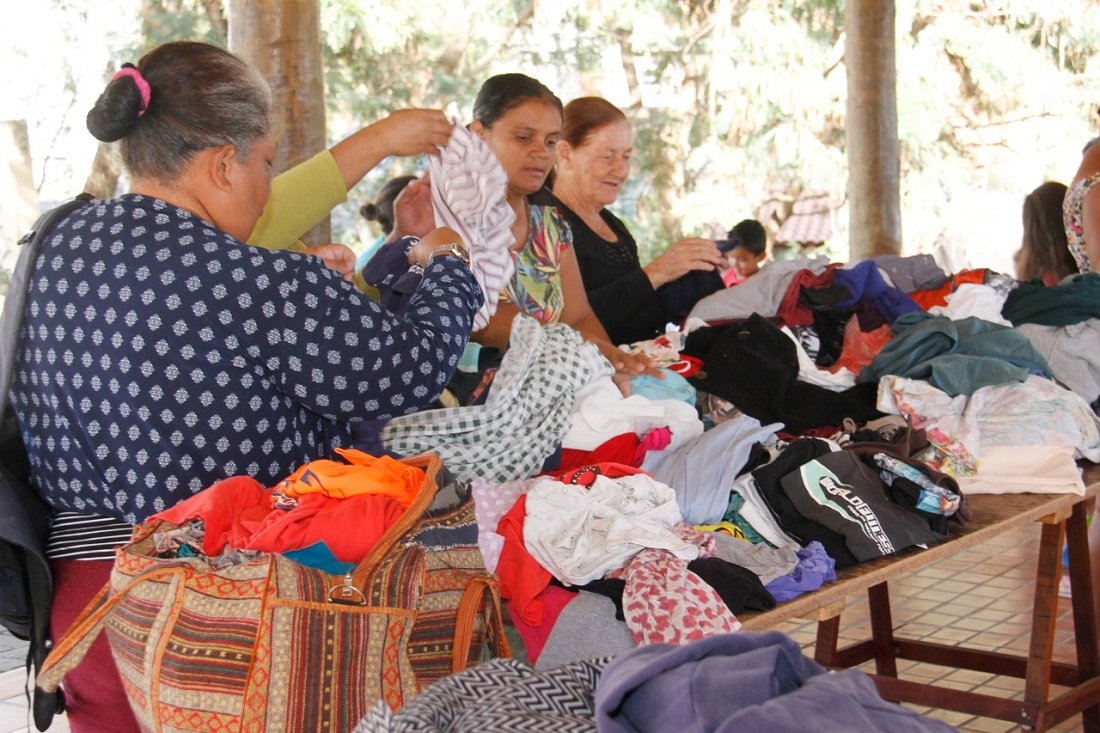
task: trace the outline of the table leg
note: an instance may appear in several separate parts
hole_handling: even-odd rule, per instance
[[[1051,677],[1051,663],[1055,631],[1058,596],[1058,583],[1065,526],[1065,518],[1052,518],[1042,524],[1041,538],[1037,565],[1031,636],[1026,668],[1024,701],[1039,709],[1038,718],[1033,724],[1036,729],[1043,730],[1046,726],[1045,716],[1042,710],[1048,700]]]
[[[839,608],[835,614],[818,620],[814,659],[824,667],[837,667],[837,653],[840,618]]]
[[[894,641],[892,616],[888,590],[888,583],[885,581],[868,588],[868,598],[876,667],[876,672],[880,675],[897,677],[897,670]]]
[[[1100,675],[1100,656],[1097,639],[1097,607],[1094,601],[1094,589],[1091,575],[1095,570],[1095,563],[1090,562],[1088,529],[1086,519],[1089,509],[1083,501],[1074,506],[1073,513],[1068,521],[1066,530],[1069,553],[1069,568],[1072,591],[1072,602],[1078,673],[1081,681],[1092,679]],[[1100,733],[1100,700],[1096,704],[1083,711],[1083,726],[1086,733]]]

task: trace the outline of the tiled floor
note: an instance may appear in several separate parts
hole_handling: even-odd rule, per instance
[[[890,582],[892,611],[899,636],[929,639],[984,649],[1026,654],[1033,592],[1034,567],[1040,528],[1036,525],[962,551],[955,558],[935,564],[910,577]],[[904,678],[932,681],[953,688],[1022,697],[1023,680],[900,660],[898,673]],[[0,733],[23,733],[28,730],[22,687],[22,670],[0,674]],[[1024,729],[1002,721],[939,710],[920,709],[925,713],[950,723],[965,733],[1005,733]],[[840,628],[841,644],[865,639],[869,623],[865,598],[851,597]],[[1075,657],[1069,603],[1060,603],[1055,657],[1070,662]],[[791,622],[779,628],[797,639],[810,655],[817,628],[814,622]],[[1082,730],[1078,716],[1053,729],[1061,733]],[[50,728],[51,733],[69,730],[62,718]]]
[[[1034,589],[1034,576],[1039,538],[1038,524],[961,551],[958,556],[931,566],[914,575],[890,582],[891,608],[897,636],[1027,655]],[[931,682],[953,688],[1022,699],[1024,680],[909,661],[898,660],[900,678]],[[967,733],[1004,733],[1026,729],[1004,721],[912,706],[921,712],[945,721]],[[841,623],[840,646],[868,638],[869,614],[865,598],[850,597]],[[1058,611],[1055,659],[1072,662],[1075,658],[1071,610],[1067,599],[1062,599]],[[779,628],[799,641],[811,656],[816,632],[816,622],[791,622]],[[1061,733],[1081,730],[1079,715],[1052,729]],[[873,672],[873,663],[866,664],[865,669]]]

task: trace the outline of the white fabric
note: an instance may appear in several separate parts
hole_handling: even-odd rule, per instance
[[[962,494],[1063,493],[1085,494],[1085,487],[1080,471],[1073,458],[1074,448],[1067,445],[1044,445],[1040,446],[983,446],[978,472],[975,476],[957,478]]]
[[[480,137],[458,123],[446,147],[440,146],[440,156],[429,156],[429,164],[433,207],[436,224],[448,226],[456,231],[467,244],[470,256],[470,267],[484,295],[484,304],[474,317],[473,330],[483,329],[496,310],[501,291],[512,276],[514,269],[510,248],[514,243],[511,227],[515,220],[515,212],[506,200],[507,176],[497,158]]]
[[[739,511],[742,518],[748,522],[754,530],[772,545],[779,548],[799,549],[800,545],[781,528],[759,492],[754,479],[750,472],[738,477],[731,489],[745,499]]]
[[[1058,327],[1028,323],[1017,325],[1015,329],[1025,334],[1035,348],[1047,361],[1053,377],[1091,404],[1100,396],[1100,351],[1095,346],[1100,343],[1100,319],[1091,318],[1080,322]]]
[[[588,451],[593,450],[610,438],[633,432],[641,436],[657,427],[668,427],[672,434],[672,441],[666,450],[674,450],[702,434],[705,428],[694,406],[675,399],[654,400],[640,395],[623,396],[610,377],[604,377],[589,384],[578,394],[568,430],[562,440],[562,447]]]
[[[1031,375],[1024,382],[982,387],[969,396],[959,395],[953,398],[924,381],[888,375],[880,379],[877,406],[883,412],[903,415],[913,427],[925,429],[930,442],[936,449],[940,469],[956,477],[981,475],[979,467],[989,447],[1035,447],[1068,446],[1071,454],[1067,461],[1082,458],[1095,462],[1100,460],[1100,421],[1081,397],[1046,378]]]
[[[780,330],[792,340],[795,345],[799,369],[798,380],[826,388],[832,391],[843,391],[855,385],[855,375],[846,367],[839,368],[835,374],[816,365],[794,333],[786,326],[781,326]]]
[[[1011,327],[1012,323],[1004,318],[1001,313],[1007,296],[987,284],[963,283],[952,293],[946,296],[945,305],[928,308],[930,314],[948,317],[953,320],[961,320],[965,318],[972,317]]]
[[[478,526],[478,544],[482,554],[486,569],[490,572],[495,572],[504,544],[504,537],[496,531],[502,518],[511,510],[517,501],[537,479],[528,479],[503,483],[498,483],[482,479],[474,479],[470,485],[471,495],[474,501],[475,515]]]
[[[693,560],[699,556],[699,547],[683,540],[671,529],[682,521],[674,490],[644,474],[638,474],[615,479],[598,475],[590,487],[562,483],[548,478],[539,479],[527,492],[524,543],[529,553],[558,580],[567,585],[584,585],[623,565],[644,548],[666,549],[680,559]]]

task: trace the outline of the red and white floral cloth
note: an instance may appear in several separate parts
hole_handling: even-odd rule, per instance
[[[678,558],[668,551],[649,548],[638,553],[623,567],[610,573],[609,577],[620,578],[626,581],[623,597],[623,608],[626,624],[636,644],[672,643],[681,644],[718,634],[740,631],[741,624],[714,588],[688,569],[688,561]],[[684,524],[675,528],[682,538],[700,547],[700,557],[712,557],[718,552],[713,539]]]

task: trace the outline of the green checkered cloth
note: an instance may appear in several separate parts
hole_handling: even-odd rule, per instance
[[[487,401],[481,405],[430,410],[391,419],[380,434],[385,448],[403,456],[434,450],[457,480],[485,479],[501,483],[536,476],[545,461],[558,447],[569,425],[576,393],[593,380],[613,374],[613,367],[594,345],[584,341],[579,332],[563,324],[541,325],[529,316],[519,315],[513,321],[509,346],[494,377]]]

